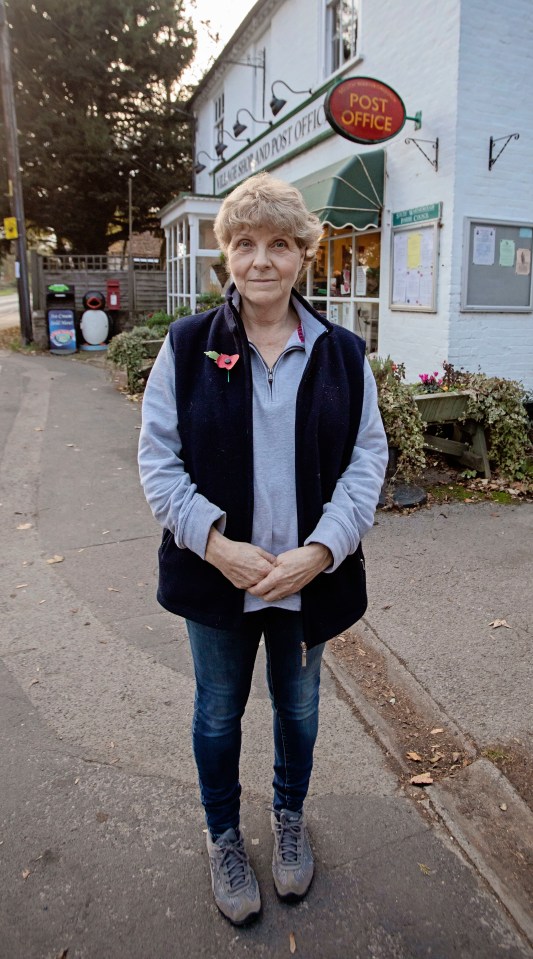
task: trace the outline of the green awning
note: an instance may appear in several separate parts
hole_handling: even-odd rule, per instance
[[[317,215],[319,219],[335,228],[350,226],[359,231],[378,226],[383,203],[385,150],[375,150],[330,165],[317,172],[295,182],[295,186],[301,191],[308,209]]]

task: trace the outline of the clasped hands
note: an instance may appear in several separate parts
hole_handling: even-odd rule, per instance
[[[246,590],[251,594],[269,602],[279,600],[299,591],[321,572],[331,565],[333,559],[330,550],[320,543],[314,543],[281,553],[277,557],[259,547],[246,543],[229,540],[212,527],[209,534],[205,555],[205,559],[217,568],[238,588]]]

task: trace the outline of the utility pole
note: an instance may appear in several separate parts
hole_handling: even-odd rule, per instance
[[[19,300],[21,334],[24,344],[29,344],[33,339],[33,333],[29,290],[26,231],[20,169],[15,102],[14,98],[8,25],[4,0],[0,0],[0,79],[2,94],[7,152],[8,174],[8,192],[12,215],[16,220],[18,236],[16,240],[17,246],[16,272]]]

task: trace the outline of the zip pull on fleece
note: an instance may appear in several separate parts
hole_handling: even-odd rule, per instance
[[[302,652],[301,663],[302,668],[305,668],[307,665],[307,645],[305,641],[301,641],[300,645],[301,647]]]

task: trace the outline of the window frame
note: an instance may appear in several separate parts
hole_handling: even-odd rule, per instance
[[[360,56],[359,51],[359,36],[360,14],[358,0],[324,0],[324,43],[325,65],[325,75],[329,77],[339,73]],[[337,26],[337,14],[340,8],[342,13],[342,4],[347,2],[351,4],[350,42],[352,46],[350,56],[343,58],[342,53],[343,33],[341,19],[337,37],[335,33]],[[335,56],[334,45],[338,44],[338,48]]]
[[[213,98],[214,125],[213,123],[214,143],[213,145],[216,150],[217,144],[223,141],[223,136],[225,109],[225,94],[223,89]]]

